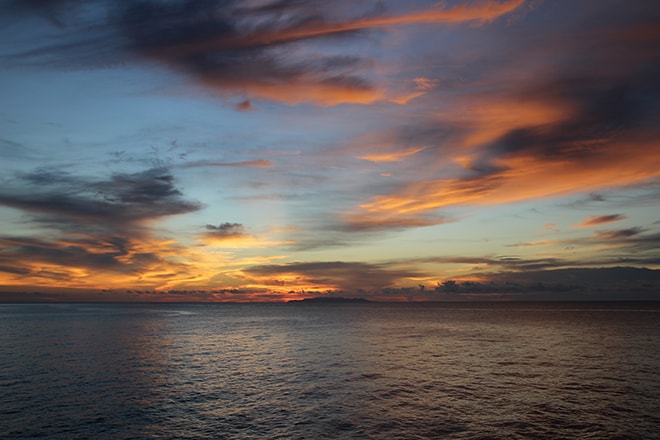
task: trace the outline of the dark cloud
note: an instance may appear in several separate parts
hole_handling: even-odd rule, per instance
[[[422,263],[451,264],[466,264],[477,266],[486,266],[494,268],[499,268],[504,270],[525,271],[555,268],[564,266],[571,263],[565,260],[551,257],[545,258],[526,259],[526,258],[511,256],[505,256],[501,257],[438,257],[410,260],[415,262]]]
[[[308,56],[303,60],[297,60],[288,53],[287,47],[293,43],[313,37],[300,35],[300,30],[320,21],[301,7],[292,8],[285,14],[281,11],[267,13],[262,9],[255,11],[235,7],[234,2],[193,2],[154,6],[153,2],[145,2],[140,7],[132,6],[123,15],[122,26],[134,50],[192,75],[207,86],[230,92],[286,100],[305,100],[299,97],[290,98],[273,88],[288,86],[336,90],[370,91],[372,87],[362,78],[353,75],[349,72],[360,64],[361,59],[342,56]],[[291,37],[283,37],[290,32]],[[313,35],[317,39],[323,35]],[[305,98],[314,100],[311,95]]]
[[[0,244],[3,249],[0,259],[3,263],[14,269],[14,273],[29,274],[43,277],[48,275],[41,269],[29,268],[34,262],[51,264],[62,267],[94,269],[128,273],[141,271],[147,267],[146,263],[150,263],[160,258],[153,254],[136,254],[123,261],[119,258],[127,255],[127,250],[115,246],[111,237],[96,236],[92,249],[86,243],[73,240],[68,242],[63,240],[59,241],[19,237],[0,237]],[[124,244],[130,246],[130,241]],[[106,248],[100,252],[99,248]]]
[[[239,111],[251,111],[255,110],[255,108],[252,104],[252,102],[248,99],[246,99],[236,104],[236,109]]]
[[[210,224],[206,225],[207,234],[205,235],[212,236],[218,238],[234,238],[247,236],[249,235],[243,225],[239,223],[230,223],[226,222],[218,225],[219,226],[212,225]]]
[[[569,249],[577,248],[598,250],[598,257],[594,259],[578,261],[564,260],[556,260],[556,267],[566,267],[578,265],[586,265],[593,266],[597,265],[630,264],[635,263],[653,266],[657,265],[657,250],[660,246],[660,234],[641,227],[632,227],[615,230],[597,230],[590,236],[558,240],[513,244],[512,247],[559,246]],[[527,265],[526,269],[535,269]]]
[[[546,93],[549,89],[558,99],[569,102],[576,111],[568,120],[552,124],[515,129],[503,136],[488,148],[488,154],[499,158],[524,154],[543,160],[561,160],[582,161],[586,166],[591,163],[596,164],[604,148],[608,148],[613,142],[625,141],[637,136],[638,130],[645,128],[653,128],[649,125],[658,120],[660,107],[657,103],[660,96],[660,83],[656,80],[660,72],[659,62],[651,79],[643,75],[617,79],[602,79],[594,77],[587,77],[543,84],[539,86]],[[543,101],[543,95],[537,98]]]
[[[399,16],[388,14],[382,2],[319,2],[314,0],[261,2],[255,4],[233,0],[175,0],[166,2],[158,0],[72,2],[60,1],[55,2],[33,1],[22,3],[23,10],[54,17],[67,16],[66,32],[47,44],[20,49],[7,59],[16,62],[58,63],[74,67],[112,64],[135,53],[193,76],[200,82],[221,92],[293,103],[307,101],[331,105],[344,102],[365,103],[388,98],[372,84],[364,73],[356,73],[370,61],[361,55],[334,55],[322,50],[306,51],[304,56],[296,55],[301,43],[333,39],[354,38],[377,28],[416,23],[450,23],[490,21],[519,7],[523,0],[487,1],[467,6],[448,7],[436,6],[424,11],[414,11]],[[88,7],[74,8],[86,3]],[[15,12],[17,8],[5,8]]]
[[[623,143],[657,135],[660,118],[660,54],[658,50],[660,40],[660,15],[654,2],[640,2],[633,5],[621,4],[619,14],[611,13],[606,16],[591,17],[561,30],[567,35],[582,35],[583,38],[561,36],[551,32],[543,34],[544,41],[533,40],[534,47],[523,45],[518,55],[523,59],[538,49],[538,45],[545,44],[548,58],[553,60],[553,72],[531,80],[513,93],[522,99],[556,105],[568,109],[566,118],[553,123],[523,127],[510,131],[487,148],[486,157],[491,154],[495,158],[524,155],[530,155],[543,160],[562,160],[581,161],[585,167],[598,164],[603,152],[614,143]],[[642,32],[641,29],[654,27],[654,32]]]
[[[155,252],[151,252],[145,248],[144,242],[132,238],[107,236],[100,234],[87,234],[81,231],[76,234],[64,234],[58,239],[0,236],[0,271],[11,274],[15,280],[24,279],[34,283],[51,283],[81,284],[91,275],[112,274],[111,282],[120,276],[122,280],[128,280],[132,283],[137,282],[145,275],[153,271],[168,271],[172,274],[186,270],[185,264],[173,262],[160,255],[158,251],[164,251],[162,247]]]
[[[0,193],[0,204],[32,213],[36,219],[71,222],[78,224],[105,225],[121,229],[125,225],[166,216],[186,213],[200,209],[200,204],[183,199],[181,192],[174,185],[174,178],[166,168],[155,168],[135,173],[116,173],[107,180],[98,180],[76,176],[60,171],[42,170],[20,175],[6,182]]]
[[[643,232],[643,229],[639,227],[635,227],[633,228],[622,229],[616,230],[597,230],[595,233],[597,239],[609,241],[618,239],[632,237],[637,235]]]
[[[28,11],[67,23],[58,36],[40,44],[38,39],[29,46],[21,46],[3,57],[14,65],[26,62],[50,65],[54,63],[77,68],[121,63],[130,59],[133,53],[151,59],[193,76],[205,85],[232,93],[287,101],[286,95],[278,92],[277,87],[291,86],[306,89],[309,96],[298,95],[294,100],[323,100],[334,90],[370,92],[373,88],[365,79],[351,72],[364,61],[358,57],[326,55],[306,56],[303,60],[292,57],[288,47],[299,41],[355,34],[361,30],[332,30],[328,21],[334,5],[307,1],[290,2],[286,1],[252,6],[240,1],[178,0],[165,2],[156,0],[141,0],[126,2],[91,1],[87,14],[77,7],[83,1],[50,1],[14,2],[3,7],[8,14],[20,12],[23,17]],[[251,109],[250,101],[246,99],[239,109]],[[313,89],[321,89],[315,98]]]
[[[28,268],[18,266],[8,265],[1,265],[0,268],[0,272],[11,273],[9,274],[27,275],[31,273],[31,270]]]
[[[606,286],[612,283],[623,283],[660,282],[660,271],[643,268],[625,267],[601,267],[599,268],[567,268],[551,270],[530,271],[522,272],[507,272],[491,275],[490,278],[494,281],[502,282],[531,283],[541,283],[571,285],[586,286],[593,286],[597,285]]]

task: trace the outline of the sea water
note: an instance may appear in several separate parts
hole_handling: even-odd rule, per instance
[[[660,303],[531,303],[288,304],[0,304],[0,439],[405,439],[660,439]]]

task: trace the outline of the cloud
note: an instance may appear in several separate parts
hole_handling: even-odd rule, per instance
[[[207,231],[215,236],[220,237],[229,237],[242,236],[246,235],[245,227],[241,224],[237,223],[230,223],[226,222],[221,224],[217,226],[208,224],[206,227]]]
[[[234,249],[243,248],[263,248],[291,244],[290,241],[275,240],[264,236],[259,237],[249,233],[243,224],[226,222],[218,225],[218,226],[207,224],[205,228],[205,232],[196,236],[203,245]]]
[[[583,227],[590,227],[624,220],[628,218],[627,216],[620,214],[610,214],[612,215],[590,216],[581,222],[578,226]]]
[[[644,229],[637,227],[631,228],[616,230],[597,230],[595,233],[597,239],[606,241],[619,239],[624,238],[632,237],[637,235],[644,231],[642,230]]]
[[[236,105],[236,109],[240,111],[250,111],[255,110],[255,107],[254,107],[249,99],[247,99],[240,102]]]
[[[184,262],[186,252],[172,243],[143,233],[143,236],[121,236],[81,231],[77,233],[60,233],[58,238],[20,237],[0,236],[0,263],[6,275],[0,277],[3,285],[8,286],[15,284],[52,285],[95,288],[125,286],[161,286],[173,278],[184,279],[184,274],[191,271],[192,267]]]
[[[450,7],[438,6],[412,12],[390,14],[383,8],[358,9],[351,2],[275,1],[252,4],[233,0],[223,1],[180,0],[169,2],[141,0],[133,2],[94,2],[97,12],[105,9],[105,13],[77,14],[77,2],[24,2],[22,9],[55,17],[67,16],[61,39],[47,45],[28,48],[9,57],[14,62],[22,60],[53,60],[52,53],[61,55],[71,65],[107,64],[128,56],[128,52],[136,53],[189,75],[202,84],[223,93],[248,97],[243,103],[250,103],[250,97],[290,103],[311,102],[324,105],[334,105],[342,103],[370,103],[381,99],[403,100],[368,80],[362,68],[371,61],[360,56],[324,54],[317,44],[332,38],[340,38],[349,41],[367,31],[405,25],[442,23],[446,24],[469,22],[475,24],[490,22],[520,7],[524,0],[462,2]],[[252,108],[243,104],[240,109]]]
[[[255,238],[247,232],[246,228],[242,224],[225,222],[218,225],[218,226],[207,224],[205,228],[207,230],[198,236],[206,244],[217,244],[232,247],[239,246],[244,246],[248,242],[254,242]]]
[[[435,216],[416,216],[393,214],[388,212],[383,215],[377,212],[372,212],[368,213],[353,213],[340,216],[341,224],[335,228],[345,232],[369,232],[399,230],[411,228],[425,227],[453,222],[455,220],[447,217]]]
[[[225,167],[248,168],[269,168],[273,166],[273,162],[269,160],[261,159],[248,161],[230,162],[220,162],[208,161],[188,162],[178,166],[181,168],[192,168],[217,167],[221,168]]]
[[[334,262],[296,262],[287,264],[254,266],[243,270],[247,275],[257,277],[262,280],[279,280],[278,284],[288,289],[335,289],[353,291],[358,289],[375,290],[393,286],[408,278],[421,277],[427,275],[419,271],[396,267],[386,264],[374,264],[370,263],[333,261]]]
[[[424,150],[426,147],[414,147],[410,148],[405,148],[407,149],[391,152],[373,153],[361,156],[358,156],[362,159],[378,163],[381,162],[399,162],[403,160],[409,156],[411,156]]]
[[[99,180],[75,176],[65,172],[56,170],[40,170],[19,175],[7,182],[5,186],[0,192],[0,205],[16,208],[33,214],[35,220],[55,223],[59,222],[92,226],[101,225],[121,228],[128,224],[135,224],[145,221],[162,217],[192,212],[200,209],[200,204],[183,199],[181,192],[174,186],[174,178],[166,168],[153,168],[145,171],[134,173],[115,173],[107,180]]]
[[[485,256],[481,257],[437,257],[417,259],[413,259],[408,262],[447,265],[467,265],[481,267],[477,270],[482,270],[487,267],[491,272],[495,270],[524,271],[546,269],[561,267],[572,264],[572,262],[567,260],[552,257],[536,258],[527,258],[512,256],[508,256],[492,257]]]
[[[249,40],[251,44],[260,43],[265,43],[269,44],[336,34],[359,30],[403,25],[429,23],[458,23],[474,21],[481,22],[491,21],[518,8],[523,4],[525,0],[507,0],[502,2],[487,0],[473,3],[462,3],[449,8],[438,7],[396,16],[381,16],[361,18],[352,20],[330,22],[325,20],[301,21],[302,25],[290,28],[268,32],[263,35],[252,36]]]
[[[331,55],[311,57],[308,51],[303,62],[291,56],[293,44],[311,40],[336,36],[348,37],[354,32],[397,25],[420,23],[447,23],[491,20],[518,7],[523,1],[515,0],[501,3],[489,1],[468,6],[460,5],[447,9],[437,8],[416,13],[387,17],[382,16],[339,20],[327,18],[333,12],[331,7],[312,2],[278,2],[276,8],[258,7],[253,9],[235,2],[224,2],[221,6],[211,2],[180,2],[166,6],[152,2],[142,2],[128,9],[122,16],[122,29],[131,40],[135,49],[150,57],[192,74],[207,86],[224,91],[289,103],[308,101],[329,105],[344,103],[367,103],[386,98],[385,94],[363,78],[350,72],[360,67],[362,60],[356,57]]]
[[[394,156],[406,157],[405,163],[392,163],[386,171],[398,179],[368,196],[346,218],[367,219],[374,224],[404,215],[413,226],[414,219],[434,215],[442,216],[448,208],[493,205],[625,188],[656,180],[660,175],[660,157],[657,139],[660,134],[660,63],[657,57],[658,32],[654,31],[636,32],[640,14],[649,11],[650,3],[642,2],[630,11],[610,15],[601,22],[583,24],[584,29],[569,21],[560,31],[543,29],[536,32],[524,26],[534,26],[535,20],[519,25],[526,35],[534,35],[536,39],[515,41],[500,28],[482,29],[481,38],[489,38],[489,52],[480,50],[466,55],[444,54],[444,65],[466,63],[472,77],[463,82],[439,83],[424,99],[416,100],[419,110],[409,117],[403,111],[393,126],[361,138],[369,145],[356,147],[358,158],[376,141],[387,142]],[[443,71],[428,71],[426,77],[443,78]],[[417,145],[425,145],[425,149],[413,155],[405,155]],[[657,16],[649,15],[645,21],[659,24]],[[538,59],[539,47],[543,47],[543,60]],[[628,61],[623,68],[621,58]]]
[[[84,284],[89,282],[114,284],[129,281],[133,283],[152,282],[162,283],[168,276],[179,276],[190,269],[183,261],[181,248],[170,240],[159,238],[151,227],[154,222],[165,217],[193,212],[201,208],[200,204],[185,199],[182,193],[176,188],[173,175],[165,168],[154,168],[134,173],[116,173],[105,179],[77,176],[57,169],[39,170],[5,179],[0,195],[0,206],[10,207],[23,212],[31,225],[36,227],[32,237],[0,235],[0,264],[12,277],[3,279],[3,283],[10,284],[27,276],[34,282],[51,282],[56,279],[63,283]]]
[[[643,268],[623,267],[618,266],[614,267],[578,268],[571,268],[518,272],[506,272],[492,275],[491,280],[498,282],[521,283],[544,283],[549,284],[548,289],[552,284],[556,285],[573,286],[584,289],[593,289],[597,287],[607,289],[618,288],[622,290],[631,287],[640,288],[644,282],[660,283],[660,271]],[[625,293],[621,296],[625,299]]]

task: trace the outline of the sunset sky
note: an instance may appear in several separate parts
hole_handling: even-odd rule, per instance
[[[627,299],[631,288],[645,298],[660,297],[660,188],[660,2],[609,0],[334,0],[0,0],[0,300],[278,301],[322,294],[400,300],[526,297],[519,286],[537,286],[543,297],[579,298],[589,290],[592,298]]]

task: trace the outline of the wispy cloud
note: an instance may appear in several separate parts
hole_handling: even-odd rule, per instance
[[[615,230],[597,230],[595,233],[596,238],[600,240],[604,240],[608,241],[631,237],[635,236],[643,232],[643,228],[636,227],[635,228],[631,228]]]
[[[620,214],[610,214],[612,215],[590,216],[581,222],[578,226],[583,227],[589,227],[598,226],[604,224],[616,222],[624,220],[628,218],[627,216]]]
[[[404,160],[406,157],[411,156],[424,150],[426,147],[414,147],[410,148],[405,148],[407,149],[391,152],[376,152],[360,156],[359,157],[366,160],[379,163],[380,162],[398,162]]]
[[[225,167],[248,168],[269,168],[273,166],[273,162],[269,160],[261,159],[248,161],[228,162],[201,161],[193,162],[189,162],[179,165],[180,168],[198,168],[211,167],[209,168],[218,167],[222,168]]]

